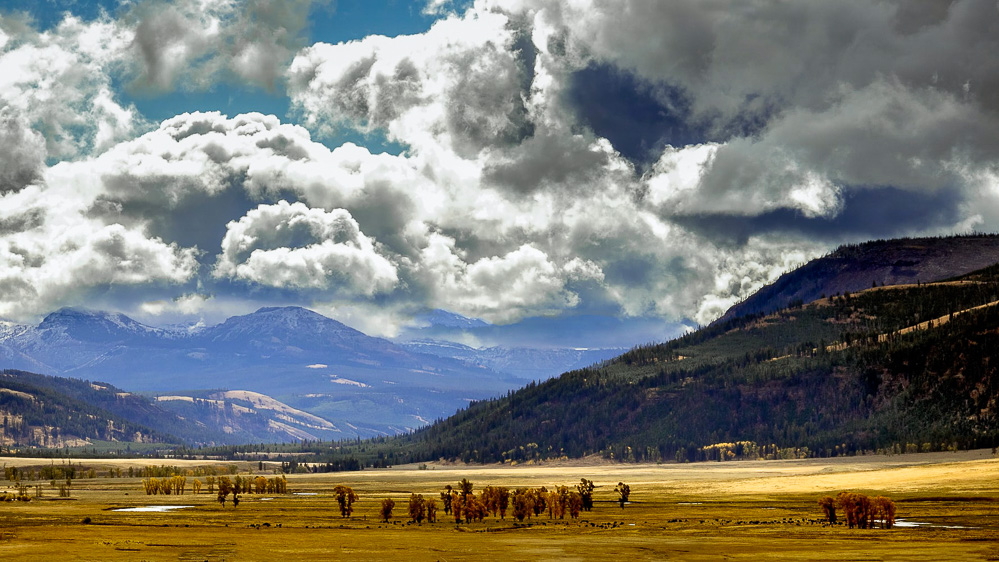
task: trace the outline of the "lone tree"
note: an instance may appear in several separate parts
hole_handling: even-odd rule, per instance
[[[625,505],[628,502],[631,490],[629,485],[622,482],[619,482],[615,489],[619,496],[619,503],[622,510]]]
[[[593,482],[585,478],[581,478],[581,483],[576,485],[576,486],[582,501],[582,510],[587,511],[591,511],[593,504],[592,495],[595,487]]]
[[[413,493],[410,497],[408,509],[411,520],[421,525],[426,515],[426,503],[424,497],[420,494]]]
[[[341,515],[344,518],[349,517],[353,512],[352,504],[359,499],[358,495],[349,487],[341,485],[337,485],[333,491],[340,509]]]
[[[395,502],[389,498],[382,499],[380,513],[383,521],[387,523],[392,516],[392,511],[395,505]]]

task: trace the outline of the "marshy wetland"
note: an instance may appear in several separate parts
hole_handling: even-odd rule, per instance
[[[231,470],[232,463],[168,460],[72,460],[79,472],[63,498],[52,481],[22,479],[31,500],[0,503],[0,558],[32,560],[270,560],[284,558],[364,560],[404,559],[411,560],[573,560],[609,558],[663,560],[999,560],[999,460],[989,451],[957,452],[779,461],[746,461],[681,464],[614,464],[584,460],[522,466],[433,464],[356,472],[287,475],[288,494],[242,493],[238,507],[220,505],[206,487],[193,494],[191,482],[205,479],[204,471]],[[482,522],[457,523],[440,508],[436,523],[412,523],[406,506],[412,493],[435,499],[444,488],[467,478],[477,494],[488,485],[510,488],[573,486],[585,478],[594,482],[593,510],[550,520],[547,513],[517,522],[510,508],[503,519],[489,514]],[[892,529],[853,529],[825,524],[817,498],[843,491],[888,496],[896,502],[898,524]],[[182,495],[146,495],[139,470],[165,465],[189,472],[187,490]],[[46,466],[66,466],[63,460],[7,458],[0,462],[26,476]],[[350,518],[342,518],[332,489],[347,485],[359,495]],[[237,462],[237,475],[274,478],[273,465]],[[621,509],[615,487],[621,481],[631,486],[629,502]],[[384,498],[395,501],[392,517],[386,524],[379,515]],[[14,494],[14,482],[5,483]]]

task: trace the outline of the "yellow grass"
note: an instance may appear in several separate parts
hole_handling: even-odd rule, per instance
[[[75,480],[70,500],[60,500],[46,481],[42,500],[0,504],[0,559],[49,560],[274,560],[278,559],[421,560],[578,560],[611,558],[629,560],[999,560],[999,461],[988,451],[785,461],[751,461],[691,464],[627,465],[582,461],[518,467],[430,464],[425,471],[413,466],[350,473],[289,475],[289,490],[319,495],[245,495],[238,508],[220,507],[211,495],[145,496],[138,478],[104,478]],[[484,522],[457,526],[441,512],[438,524],[407,524],[406,500],[412,492],[435,498],[442,487],[468,477],[479,491],[487,484],[511,487],[574,484],[584,477],[596,482],[595,509],[576,520],[549,520],[546,515],[517,526],[509,512],[505,521],[490,517]],[[817,497],[846,490],[891,496],[898,502],[898,518],[935,525],[912,528],[857,530],[821,525]],[[361,495],[352,519],[340,519],[331,491],[336,484],[350,485]],[[123,513],[112,508],[152,505],[194,505],[172,513]],[[633,501],[622,510],[615,502],[614,485],[621,480],[631,484]],[[388,525],[377,520],[380,501],[386,496],[396,500],[395,517]],[[151,461],[73,460],[81,466],[145,466]],[[0,459],[0,464],[30,466],[50,464],[48,460]],[[158,464],[182,466],[206,464],[168,460]],[[257,463],[240,463],[241,470],[257,469]]]

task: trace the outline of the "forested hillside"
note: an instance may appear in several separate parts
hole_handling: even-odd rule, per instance
[[[180,439],[170,434],[171,431],[190,435],[199,433],[192,425],[155,406],[143,398],[128,394],[108,385],[79,380],[45,376],[19,371],[5,370],[0,375],[0,445],[7,447],[53,447],[78,446],[98,441],[179,443]]]
[[[336,446],[333,456],[357,458],[364,462],[405,462],[443,458],[485,462],[514,461],[595,454],[626,460],[701,460],[727,458],[834,456],[863,451],[914,451],[991,446],[999,443],[997,352],[999,345],[999,270],[997,266],[945,282],[872,288],[833,296],[766,315],[750,315],[720,323],[666,343],[633,349],[606,366],[575,371],[500,398],[476,403],[452,417],[406,436]],[[313,451],[330,453],[329,445],[316,444]]]

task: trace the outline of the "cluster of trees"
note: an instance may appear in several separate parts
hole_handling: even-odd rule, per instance
[[[174,492],[177,496],[185,493],[187,482],[187,478],[182,476],[174,476],[161,480],[157,478],[142,479],[143,489],[147,495],[156,495],[161,493],[167,496]],[[195,487],[195,493],[198,493],[200,489],[200,481]]]
[[[481,521],[491,513],[493,517],[505,518],[508,511],[512,507],[514,518],[518,521],[540,516],[547,511],[549,519],[563,519],[567,513],[573,519],[579,517],[581,511],[590,511],[593,506],[594,483],[584,478],[574,487],[559,485],[550,490],[543,486],[538,488],[518,488],[512,491],[508,487],[487,485],[478,495],[474,491],[474,484],[465,478],[455,486],[448,485],[439,493],[443,512],[455,518],[455,523]],[[433,522],[437,520],[438,505],[436,499],[413,493],[409,498],[408,511],[411,520],[419,524],[424,521]],[[380,513],[382,520],[387,522],[391,518],[395,503],[390,497],[382,500]],[[620,482],[615,489],[622,508],[628,500],[631,486]]]
[[[28,486],[23,484],[18,484],[16,492],[3,491],[0,495],[0,502],[5,502],[20,501],[27,502],[31,500],[31,498],[28,493]],[[40,497],[40,487],[36,487],[36,497]]]
[[[287,493],[287,481],[285,476],[267,478],[262,476],[252,477],[241,477],[237,475],[233,481],[227,476],[207,476],[206,481],[208,488],[208,493],[215,493],[217,484],[219,493],[218,502],[224,505],[226,498],[229,494],[233,495],[234,505],[238,505],[238,494],[242,493],[273,494],[282,494]],[[180,495],[186,492],[187,476],[175,475],[161,479],[154,477],[142,480],[143,489],[147,495],[153,495],[162,494],[166,495],[175,494]],[[192,484],[193,492],[198,495],[204,486],[200,479],[195,479]]]
[[[830,496],[824,496],[818,500],[818,504],[822,509],[827,521],[831,524],[837,524],[837,508],[841,510],[849,528],[872,529],[879,523],[882,529],[891,529],[895,523],[896,508],[894,503],[891,499],[882,496],[870,497],[863,494],[847,492],[841,492],[834,498]]]
[[[437,501],[433,498],[424,498],[422,494],[414,494],[409,497],[408,512],[409,516],[412,521],[421,525],[424,519],[430,523],[436,522],[438,509]],[[384,500],[383,505],[382,513],[386,522],[391,514],[391,507],[389,506],[386,517],[386,505]],[[386,501],[391,502],[391,500]]]

